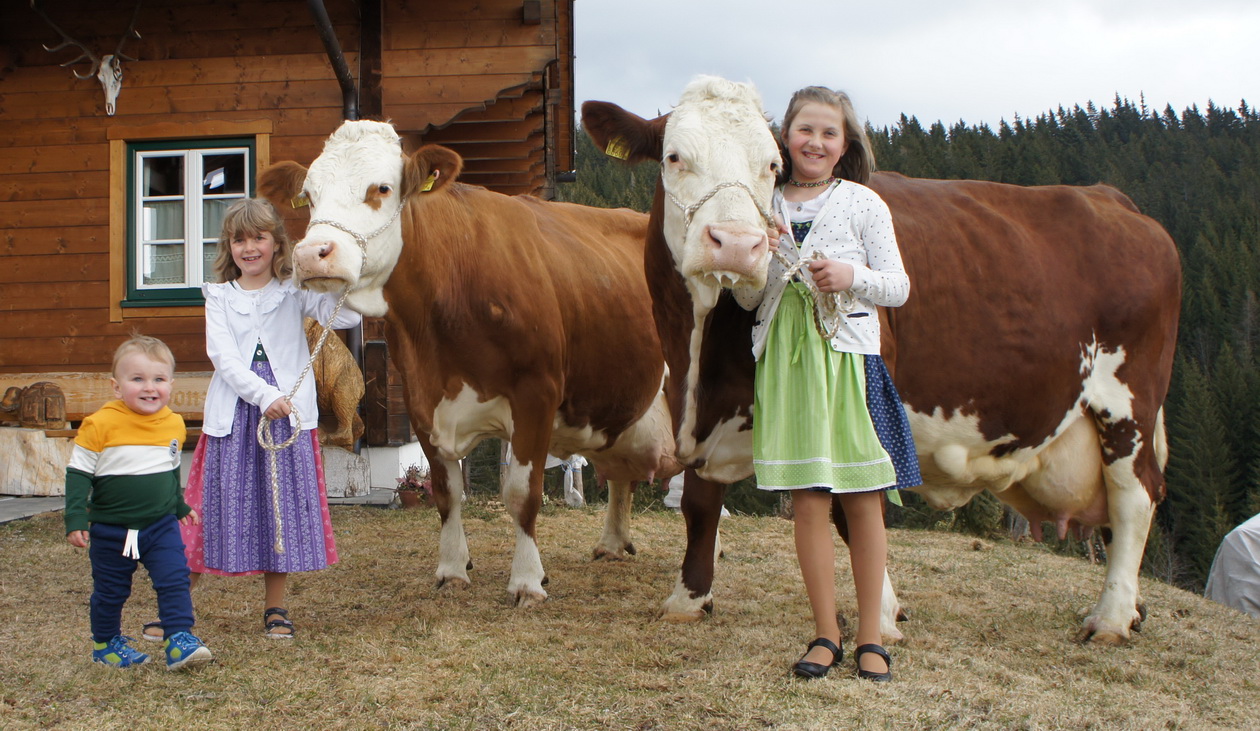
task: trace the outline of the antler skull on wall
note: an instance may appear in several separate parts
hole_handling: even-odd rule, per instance
[[[116,100],[121,90],[123,74],[121,60],[135,61],[136,59],[122,54],[123,45],[131,38],[140,39],[140,35],[134,28],[139,13],[141,2],[137,1],[129,26],[122,36],[114,53],[99,57],[89,48],[69,36],[48,17],[41,8],[39,0],[31,0],[31,8],[50,25],[63,39],[61,43],[53,47],[44,45],[45,50],[53,53],[69,46],[77,46],[82,52],[80,56],[61,64],[63,68],[84,60],[89,60],[92,64],[91,68],[85,75],[73,70],[77,78],[86,79],[96,76],[102,84],[105,94],[107,115],[112,116],[116,110]]]

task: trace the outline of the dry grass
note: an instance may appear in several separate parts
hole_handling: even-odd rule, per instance
[[[954,728],[1053,729],[1255,728],[1258,722],[1260,622],[1167,585],[1143,582],[1150,613],[1144,631],[1126,648],[1075,645],[1078,610],[1094,601],[1103,569],[1019,543],[982,544],[957,534],[893,531],[891,564],[911,620],[901,626],[909,639],[893,651],[896,682],[885,688],[854,680],[851,660],[822,682],[794,682],[786,672],[810,637],[807,608],[794,566],[789,522],[769,517],[732,517],[723,522],[725,551],[715,587],[717,614],[698,625],[669,625],[655,620],[656,607],[672,588],[684,543],[681,517],[664,511],[635,514],[636,558],[630,562],[594,564],[587,559],[603,518],[599,511],[547,508],[538,525],[551,600],[534,610],[513,610],[505,592],[512,540],[511,522],[496,503],[474,502],[465,510],[476,583],[469,590],[433,590],[438,525],[434,512],[335,507],[333,518],[343,559],[335,568],[294,579],[290,604],[300,637],[290,643],[262,639],[260,581],[209,577],[195,594],[199,633],[215,651],[217,663],[189,673],[166,673],[158,664],[119,672],[90,664],[87,639],[90,584],[86,554],[64,543],[60,514],[0,526],[0,728],[384,728],[557,729]],[[156,610],[142,571],[123,625],[134,636]],[[844,614],[854,612],[847,566],[838,572]]]

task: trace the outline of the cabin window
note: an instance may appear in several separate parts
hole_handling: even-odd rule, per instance
[[[256,155],[254,137],[187,141],[134,142],[127,145],[127,281],[124,307],[157,307],[202,304],[201,283],[217,279],[213,269],[224,212],[233,202],[252,195]]]

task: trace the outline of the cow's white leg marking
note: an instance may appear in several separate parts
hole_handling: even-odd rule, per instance
[[[884,576],[881,604],[880,631],[885,643],[894,644],[904,639],[904,636],[897,627],[897,618],[901,611],[899,601],[895,593],[889,574],[886,568]]]
[[[516,546],[507,590],[519,607],[529,607],[542,602],[548,597],[541,584],[545,575],[536,541],[521,527],[520,520],[530,493],[530,479],[534,466],[530,463],[522,463],[514,453],[508,464],[501,490],[501,497],[508,512],[516,521]]]
[[[686,392],[684,398],[684,409],[679,429],[678,458],[681,463],[688,465],[694,462],[697,447],[695,435],[697,408],[696,385],[699,381],[699,370],[701,346],[703,341],[703,323],[710,309],[702,308],[697,302],[693,309],[694,322],[689,344],[690,360],[686,377]]]
[[[1134,457],[1126,457],[1105,468],[1112,541],[1108,546],[1108,563],[1104,589],[1098,602],[1084,621],[1081,637],[1105,644],[1119,644],[1128,640],[1130,629],[1140,623],[1138,576],[1155,506],[1133,470]]]
[[[609,497],[603,532],[594,550],[594,559],[624,560],[636,552],[631,540],[629,526],[633,493],[631,482],[617,480],[608,480]]]
[[[662,620],[673,622],[690,622],[702,619],[706,616],[713,605],[713,596],[711,590],[704,595],[693,598],[690,591],[684,585],[680,574],[673,591],[662,605]]]
[[[439,543],[439,559],[436,575],[438,588],[449,584],[466,585],[471,584],[467,571],[469,560],[469,552],[461,518],[464,490],[463,477],[458,461],[452,460],[442,460],[446,470],[450,504],[449,512],[441,527]]]

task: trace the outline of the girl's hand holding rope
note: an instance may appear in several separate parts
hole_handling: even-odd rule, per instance
[[[833,259],[820,259],[810,261],[807,266],[819,291],[824,293],[841,292],[848,290],[853,286],[854,278],[854,270],[851,264]]]
[[[278,398],[267,409],[263,411],[263,415],[267,417],[267,419],[275,421],[288,416],[292,413],[292,408],[288,396]]]

